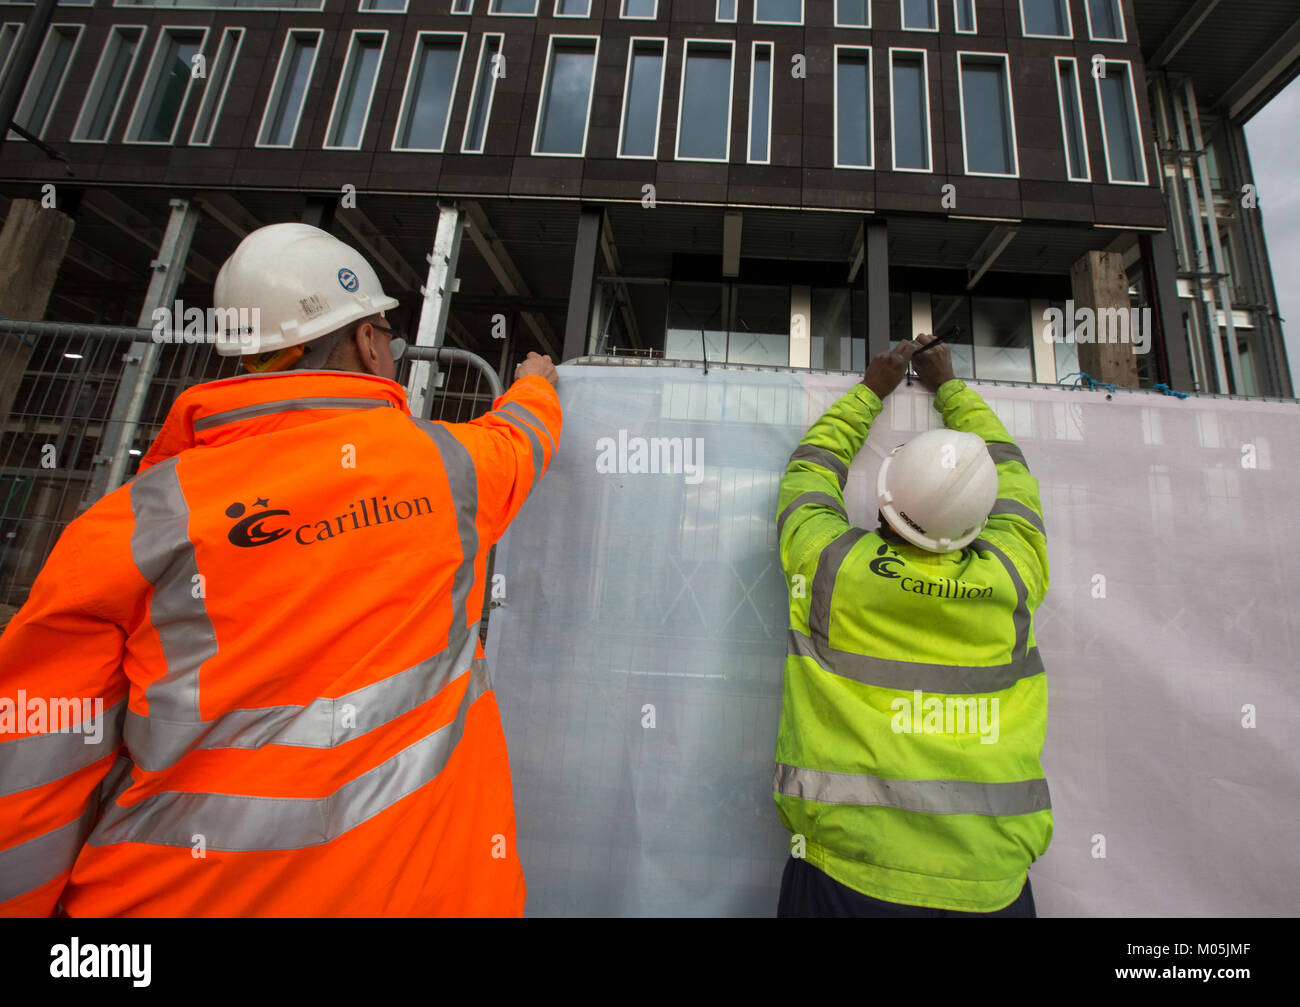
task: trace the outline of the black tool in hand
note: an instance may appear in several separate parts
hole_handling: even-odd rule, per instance
[[[963,330],[959,327],[955,327],[945,336],[941,336],[924,345],[919,347],[913,354],[913,359],[918,355],[934,347],[959,337]]]

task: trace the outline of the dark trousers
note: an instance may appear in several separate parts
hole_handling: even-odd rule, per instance
[[[1014,902],[1002,909],[987,913],[934,909],[884,901],[870,897],[844,885],[802,859],[790,857],[783,874],[778,909],[778,918],[821,917],[897,918],[971,917],[1020,918],[1037,918],[1028,877],[1020,894]]]

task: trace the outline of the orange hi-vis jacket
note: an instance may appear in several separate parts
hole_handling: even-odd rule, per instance
[[[179,396],[134,480],[98,502],[65,529],[25,603],[0,638],[0,915],[119,916],[520,915],[525,901],[505,740],[478,633],[484,597],[487,555],[545,471],[561,434],[561,408],[553,387],[537,375],[516,381],[485,416],[463,425],[413,419],[399,384],[366,374],[314,371],[242,376],[193,387]]]

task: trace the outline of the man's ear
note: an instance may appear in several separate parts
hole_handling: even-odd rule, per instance
[[[369,322],[362,322],[357,327],[354,333],[354,342],[356,347],[358,359],[364,372],[370,374],[379,374],[380,360],[376,349],[375,330]]]

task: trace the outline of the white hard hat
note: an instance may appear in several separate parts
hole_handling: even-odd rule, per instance
[[[877,481],[877,505],[895,531],[912,544],[934,553],[962,549],[982,531],[997,496],[997,471],[984,440],[975,434],[944,429],[925,432],[891,452],[882,462]]]
[[[222,266],[215,281],[214,296],[217,324],[216,349],[219,355],[266,354],[314,340],[358,320],[397,307],[400,302],[385,294],[374,270],[360,253],[321,229],[302,223],[280,223],[263,227],[249,233]],[[259,323],[253,341],[235,329],[226,332],[225,325],[234,321],[234,308],[240,314],[257,308]]]

